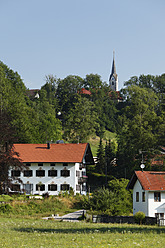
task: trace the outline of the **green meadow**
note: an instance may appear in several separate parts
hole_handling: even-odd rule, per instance
[[[165,247],[165,227],[149,226],[145,226],[121,224],[100,224],[80,222],[76,223],[68,222],[58,222],[54,220],[31,219],[27,219],[11,217],[4,217],[0,216],[0,247],[11,248],[25,247],[30,248],[56,248],[60,247],[67,248],[67,247],[72,248],[77,247],[81,248],[94,247],[120,247],[125,248],[142,247],[146,248],[147,247]]]

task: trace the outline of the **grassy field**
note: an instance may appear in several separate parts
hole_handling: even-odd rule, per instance
[[[0,247],[11,248],[25,247],[30,248],[56,248],[60,247],[67,248],[67,247],[72,248],[77,247],[81,248],[94,247],[120,247],[124,248],[145,247],[165,247],[165,228],[161,227],[153,226],[147,226],[110,224],[99,224],[79,222],[80,223],[61,222],[57,222],[53,220],[29,219],[0,217]]]
[[[97,156],[97,152],[100,141],[100,139],[97,135],[96,137],[91,137],[88,141],[90,144],[92,153],[95,158]],[[104,136],[102,141],[104,146],[106,145],[106,140],[108,141],[110,140],[115,142],[117,146],[116,139],[116,134],[108,131],[105,131]]]
[[[40,218],[44,216],[51,216],[52,214],[56,214],[63,215],[78,210],[74,205],[78,200],[79,202],[79,196],[75,196],[61,197],[52,196],[47,199],[39,200],[33,199],[29,199],[25,196],[24,195],[20,196],[15,196],[11,197],[7,195],[0,195],[0,202],[6,202],[1,204],[0,205],[0,216],[1,216],[5,217],[9,215],[12,217],[16,216],[20,217],[31,218]]]

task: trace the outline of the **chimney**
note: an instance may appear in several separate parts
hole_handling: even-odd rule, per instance
[[[47,149],[50,149],[50,142],[47,142]]]

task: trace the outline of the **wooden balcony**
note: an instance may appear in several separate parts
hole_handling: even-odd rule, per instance
[[[88,177],[86,176],[81,176],[83,177],[79,177],[78,180],[78,184],[82,184],[87,182]]]

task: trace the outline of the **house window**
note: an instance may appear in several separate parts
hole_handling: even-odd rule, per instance
[[[31,194],[33,190],[33,184],[27,184],[29,183],[25,184],[24,183],[23,188],[26,193],[27,194]]]
[[[33,175],[33,171],[31,170],[25,170],[24,173],[24,177],[32,177]]]
[[[145,202],[145,192],[142,192],[142,202]]]
[[[80,177],[80,171],[76,171],[76,177]]]
[[[48,191],[57,191],[57,184],[49,184],[48,187]]]
[[[44,177],[45,175],[45,170],[36,170],[36,177]]]
[[[18,191],[16,192],[20,191],[20,185],[18,184],[12,184],[11,187],[12,192],[13,191]]]
[[[61,184],[61,191],[68,191],[69,189],[69,184]]]
[[[32,165],[30,163],[26,163],[26,167],[27,165],[28,167]]]
[[[48,176],[51,177],[56,177],[57,175],[57,170],[48,170]]]
[[[76,185],[76,191],[80,191],[80,185],[78,185],[80,184]]]
[[[84,171],[82,171],[82,176],[86,176],[86,172]]]
[[[43,184],[36,184],[36,191],[45,191],[45,185]]]
[[[55,165],[55,163],[49,163],[51,164],[49,165],[54,167]]]
[[[159,226],[164,226],[165,224],[164,213],[155,213],[155,217],[157,218],[157,222]]]
[[[82,185],[82,191],[86,191],[86,185]]]
[[[160,202],[161,200],[161,193],[159,192],[154,192],[154,201],[156,202]]]
[[[63,166],[68,166],[68,163],[63,163]]]
[[[139,202],[139,192],[136,192],[136,202]]]
[[[70,175],[70,170],[61,170],[61,176],[65,177],[69,177]]]
[[[11,176],[14,177],[20,177],[20,170],[12,170],[11,172]]]
[[[43,163],[38,163],[38,166],[43,166]]]

